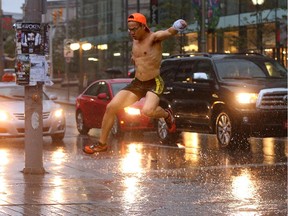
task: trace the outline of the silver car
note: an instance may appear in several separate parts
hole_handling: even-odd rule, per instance
[[[0,83],[0,137],[24,137],[25,131],[25,110],[24,91],[24,87],[18,85],[14,83]],[[51,136],[53,141],[58,141],[63,139],[65,134],[66,126],[65,115],[63,110],[59,104],[57,104],[52,100],[43,92],[43,136]]]

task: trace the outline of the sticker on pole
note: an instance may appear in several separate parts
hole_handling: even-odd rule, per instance
[[[40,123],[39,122],[39,114],[37,112],[33,112],[32,116],[31,117],[31,125],[34,130],[37,130],[35,129],[39,128]]]

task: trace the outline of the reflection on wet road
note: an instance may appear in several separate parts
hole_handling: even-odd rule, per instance
[[[179,215],[192,215],[194,207],[201,208],[194,211],[199,215],[286,215],[287,211],[287,140],[270,138],[260,139],[251,139],[249,144],[229,149],[220,149],[214,136],[201,135],[194,133],[183,133],[181,142],[174,146],[169,146],[157,143],[155,136],[151,134],[141,138],[137,141],[137,137],[126,137],[122,141],[112,140],[112,151],[91,156],[103,170],[107,170],[117,176],[120,183],[116,191],[120,199],[125,213],[136,212],[143,208],[149,208],[152,203],[160,208],[159,212],[169,215],[170,211],[180,213]],[[119,158],[117,165],[107,166],[104,159],[111,158]],[[81,142],[82,138],[78,137],[79,147],[88,141]],[[93,135],[89,140],[93,142]],[[206,206],[204,209],[198,206]],[[96,170],[96,167],[89,167]]]
[[[226,149],[219,149],[215,136],[192,133],[183,133],[180,141],[172,146],[159,143],[155,133],[145,133],[143,136],[128,134],[121,140],[110,138],[111,149],[107,152],[90,155],[85,155],[82,151],[83,146],[95,143],[99,135],[99,130],[92,130],[88,136],[79,136],[72,125],[68,129],[65,139],[59,143],[52,143],[50,138],[44,138],[44,166],[47,173],[43,176],[22,176],[19,171],[24,168],[24,141],[20,139],[0,139],[0,213],[12,211],[17,211],[29,215],[66,215],[74,214],[101,215],[234,215],[287,215],[287,166],[288,146],[287,139],[276,139],[272,138],[258,139],[251,139],[249,144],[244,144],[234,148]]]

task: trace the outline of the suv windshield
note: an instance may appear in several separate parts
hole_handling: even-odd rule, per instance
[[[268,61],[254,62],[250,61],[246,59],[221,59],[223,60],[215,61],[215,63],[219,77],[222,79],[241,79],[260,78],[264,78],[268,77],[279,78],[287,77],[287,71],[277,62]]]

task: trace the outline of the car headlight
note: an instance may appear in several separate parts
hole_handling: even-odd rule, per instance
[[[141,114],[140,109],[131,107],[127,107],[125,108],[124,109],[125,113],[127,113],[129,115],[140,115]]]
[[[9,114],[5,111],[0,111],[0,121],[5,121],[9,119]]]
[[[258,94],[254,93],[238,93],[236,96],[236,98],[238,102],[238,103],[243,104],[247,104],[256,103],[258,96]]]
[[[54,117],[59,118],[61,118],[63,115],[63,109],[57,109],[54,113]]]

